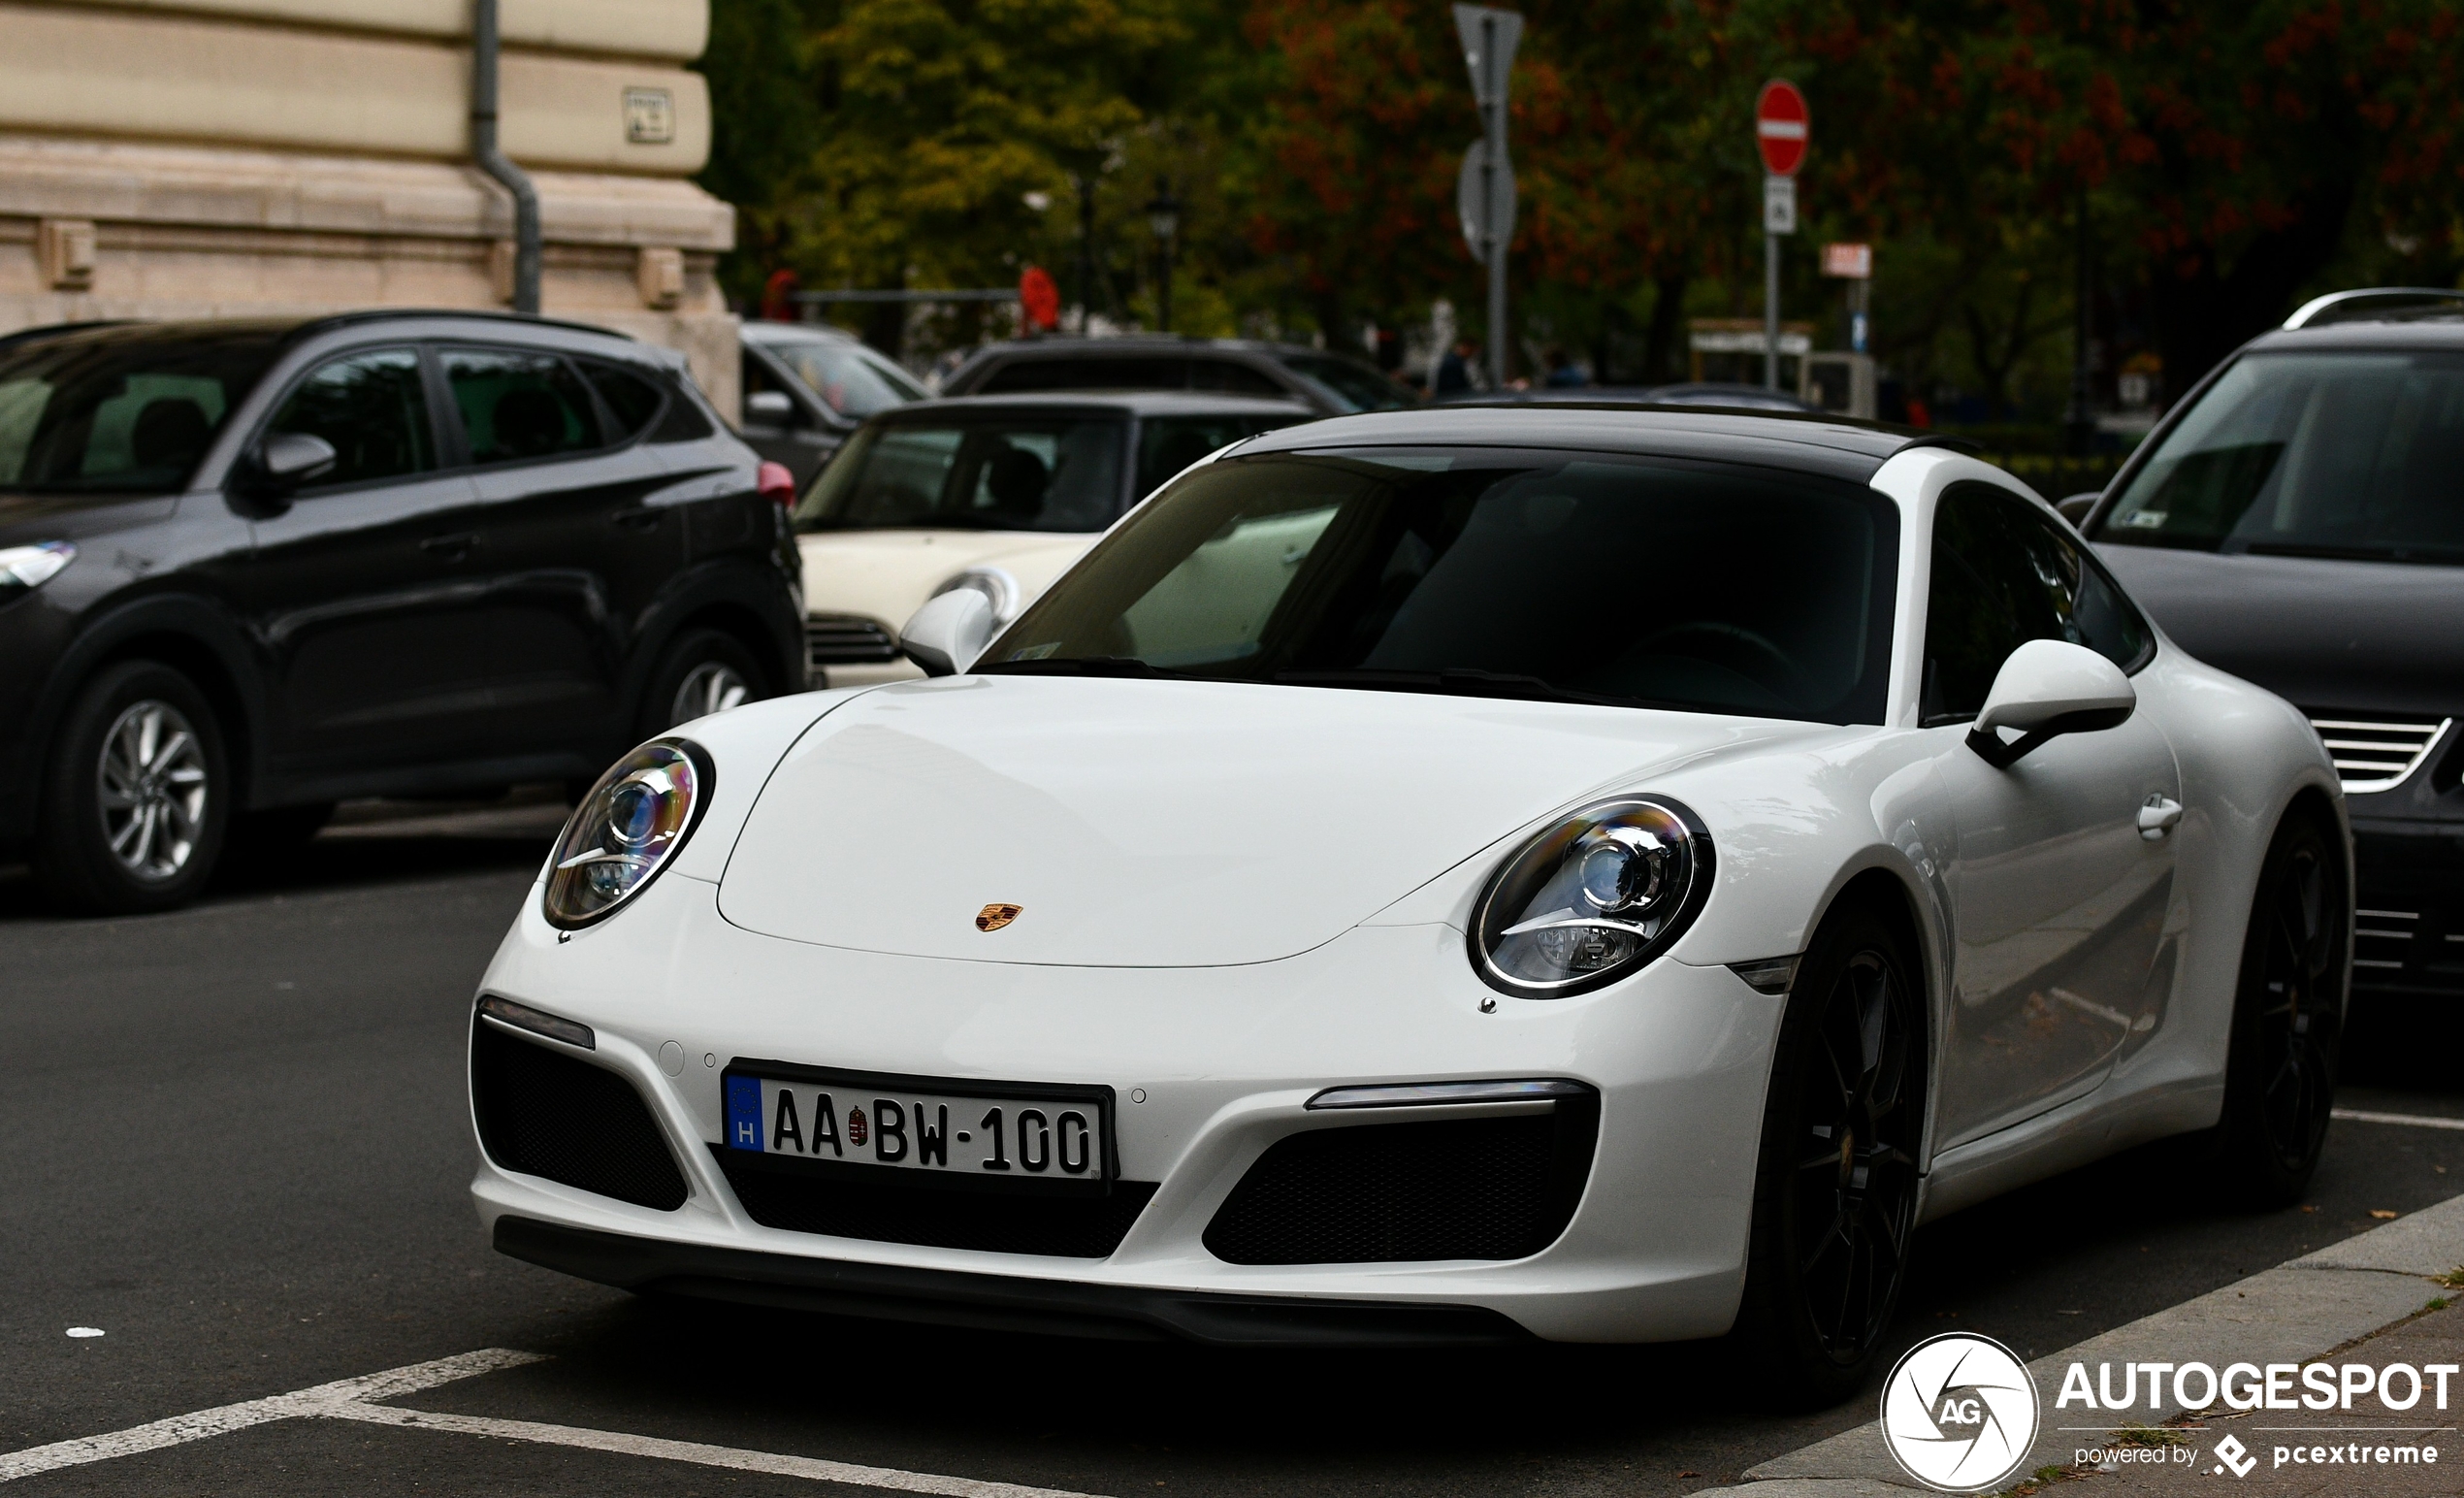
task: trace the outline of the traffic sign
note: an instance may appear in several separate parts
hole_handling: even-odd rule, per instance
[[[1791,177],[1772,175],[1766,178],[1764,225],[1767,233],[1773,235],[1793,235],[1797,229],[1798,208],[1795,179]]]
[[[1794,84],[1781,79],[1767,82],[1759,95],[1755,113],[1757,144],[1767,172],[1774,177],[1792,178],[1801,165],[1809,140],[1809,111],[1803,94]]]
[[[1458,212],[1463,234],[1475,264],[1488,264],[1487,244],[1492,240],[1502,246],[1511,242],[1517,219],[1518,196],[1509,157],[1505,158],[1498,173],[1484,184],[1483,167],[1489,162],[1486,140],[1475,140],[1467,150],[1458,177]]]
[[[1858,279],[1870,278],[1872,272],[1872,248],[1866,244],[1833,243],[1823,244],[1821,251],[1822,274],[1828,277]]]

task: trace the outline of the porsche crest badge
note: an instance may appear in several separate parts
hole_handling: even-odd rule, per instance
[[[975,919],[975,925],[980,931],[989,932],[999,930],[1013,922],[1021,912],[1022,906],[1007,903],[993,903],[985,905]]]

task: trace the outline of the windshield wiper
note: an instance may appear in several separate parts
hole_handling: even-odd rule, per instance
[[[1281,684],[1340,687],[1623,706],[1634,705],[1641,700],[1609,697],[1567,690],[1535,675],[1495,672],[1472,668],[1447,668],[1434,671],[1420,671],[1358,668],[1280,671],[1272,679]]]
[[[978,673],[1013,673],[1132,678],[1198,679],[1185,672],[1158,667],[1136,657],[1058,657],[991,663],[976,668]]]

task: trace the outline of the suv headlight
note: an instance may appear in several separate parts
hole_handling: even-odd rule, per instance
[[[52,541],[34,544],[0,548],[0,604],[34,590],[68,566],[77,556],[78,548],[68,541]]]
[[[1523,846],[1494,873],[1475,909],[1470,935],[1472,960],[1490,986],[1521,998],[1553,998],[1590,991],[1627,976],[1666,950],[1690,924],[1709,894],[1713,852],[1705,827],[1687,807],[1666,798],[1637,796],[1608,799],[1585,806]]]
[[[712,792],[716,774],[707,751],[690,740],[669,737],[652,740],[633,750],[603,774],[573,813],[557,844],[543,898],[543,914],[559,928],[577,928],[603,919],[645,887],[686,842]]]

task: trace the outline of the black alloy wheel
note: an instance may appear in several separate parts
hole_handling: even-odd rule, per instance
[[[2303,816],[2281,829],[2264,864],[2246,939],[2230,1046],[2225,1101],[2218,1140],[2226,1181],[2252,1206],[2288,1206],[2304,1193],[2324,1146],[2336,1084],[2344,1018],[2349,909],[2344,860],[2317,819]]]
[[[1918,1199],[1926,1045],[1918,969],[1898,926],[1861,906],[1837,912],[1828,921],[1799,965],[1782,1024],[1766,1113],[1745,1293],[1735,1335],[1759,1383],[1793,1407],[1833,1403],[1857,1392],[1886,1332],[1906,1275]]]

